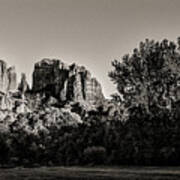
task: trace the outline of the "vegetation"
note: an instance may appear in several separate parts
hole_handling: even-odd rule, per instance
[[[156,108],[171,111],[173,107],[174,103],[178,101],[180,97],[180,60],[180,54],[176,49],[176,45],[172,42],[169,43],[166,39],[161,42],[149,41],[147,38],[145,43],[141,42],[138,49],[134,49],[132,56],[125,55],[120,62],[116,60],[112,62],[114,69],[109,75],[114,83],[117,85],[118,92],[121,94],[121,99],[123,103],[126,108],[131,109],[138,107],[144,108],[145,113],[153,116],[154,112]]]
[[[147,40],[140,43],[139,49],[135,49],[131,56],[125,55],[120,62],[116,60],[112,63],[114,70],[108,74],[117,87],[119,94],[113,95],[113,99],[118,105],[122,113],[112,117],[102,113],[101,109],[84,115],[79,120],[79,115],[70,113],[66,110],[44,107],[33,114],[19,114],[15,122],[8,124],[4,123],[0,136],[0,165],[7,166],[22,165],[26,167],[48,165],[48,166],[71,165],[169,165],[180,165],[180,115],[179,111],[180,105],[180,52],[179,54],[180,38],[178,44],[164,40],[161,43]]]
[[[180,176],[180,171],[179,167],[174,168],[170,167],[163,168],[161,167],[155,167],[157,168],[149,167],[110,167],[112,168],[106,167],[43,167],[39,168],[20,168],[4,169],[0,169],[0,174],[1,180],[36,180],[41,180],[39,179],[48,180],[60,180],[58,179],[65,180],[155,180],[179,180]]]

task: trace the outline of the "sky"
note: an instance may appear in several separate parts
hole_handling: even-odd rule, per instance
[[[139,42],[147,38],[151,39],[160,40],[164,38],[175,41],[180,34],[180,0],[0,0],[0,58],[6,61],[10,67],[14,65],[19,75],[23,72],[26,73],[28,81],[31,83],[34,63],[44,58],[57,58],[68,64],[75,62],[79,65],[84,65],[101,84],[106,98],[116,91],[115,85],[110,80],[107,73],[112,70],[111,62],[115,59],[120,60],[124,54],[131,53],[134,48],[138,46]]]

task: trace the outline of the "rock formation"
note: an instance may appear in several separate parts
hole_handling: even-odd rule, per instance
[[[0,60],[0,91],[4,93],[5,93],[11,90],[15,90],[16,88],[17,83],[16,80],[17,82],[16,78],[17,80],[15,69],[15,67],[13,67],[7,68],[7,64],[2,60]]]
[[[28,116],[36,115],[34,114],[41,115],[40,111],[48,114],[46,118],[50,123],[54,118],[55,122],[61,119],[67,119],[68,123],[78,122],[82,122],[84,118],[88,115],[88,112],[93,110],[96,111],[98,106],[105,101],[102,91],[100,83],[96,79],[92,77],[90,73],[85,67],[76,65],[76,64],[67,65],[59,60],[55,59],[43,59],[43,60],[35,64],[33,75],[33,79],[32,90],[29,86],[25,74],[22,74],[20,83],[17,88],[16,80],[16,76],[15,67],[8,68],[4,61],[0,60],[0,121],[3,121],[5,119],[9,119],[8,122],[13,122],[20,118],[18,116],[26,117],[32,119]],[[55,113],[51,113],[51,109],[52,110],[56,111],[62,115]],[[37,115],[37,121],[40,121],[40,117]],[[46,112],[47,108],[50,109],[50,113]],[[45,116],[43,114],[41,118]]]
[[[30,90],[29,85],[26,79],[26,76],[23,72],[21,75],[21,80],[18,86],[18,90],[24,94],[26,92]]]
[[[32,91],[35,92],[44,92],[44,93],[52,95],[57,98],[61,101],[86,101],[92,103],[103,100],[104,98],[101,87],[100,83],[94,78],[92,78],[90,72],[87,70],[82,66],[78,66],[75,64],[73,64],[69,66],[65,64],[59,60],[53,59],[52,60],[48,59],[43,59],[43,60],[35,64],[35,68],[33,74],[33,80]]]
[[[7,90],[9,91],[10,90],[15,90],[17,87],[17,77],[14,65],[13,67],[8,68],[7,72],[8,76],[8,86]]]

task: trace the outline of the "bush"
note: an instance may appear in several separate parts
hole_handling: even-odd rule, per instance
[[[104,147],[98,146],[100,147],[96,146],[91,146],[93,147],[88,147],[85,149],[84,150],[83,154],[84,162],[90,164],[97,165],[104,164],[105,162],[106,153],[106,149]]]

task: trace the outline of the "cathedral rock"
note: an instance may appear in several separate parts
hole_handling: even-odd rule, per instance
[[[78,66],[75,64],[69,65],[69,66],[62,62],[62,61],[55,59],[44,59],[39,62],[35,64],[33,75],[33,80],[32,91],[35,93],[39,92],[42,93],[42,92],[53,96],[57,98],[61,101],[79,101],[77,102],[86,101],[92,103],[94,103],[98,101],[104,100],[104,96],[102,92],[102,89],[100,84],[96,79],[92,77],[89,71],[83,66]]]

